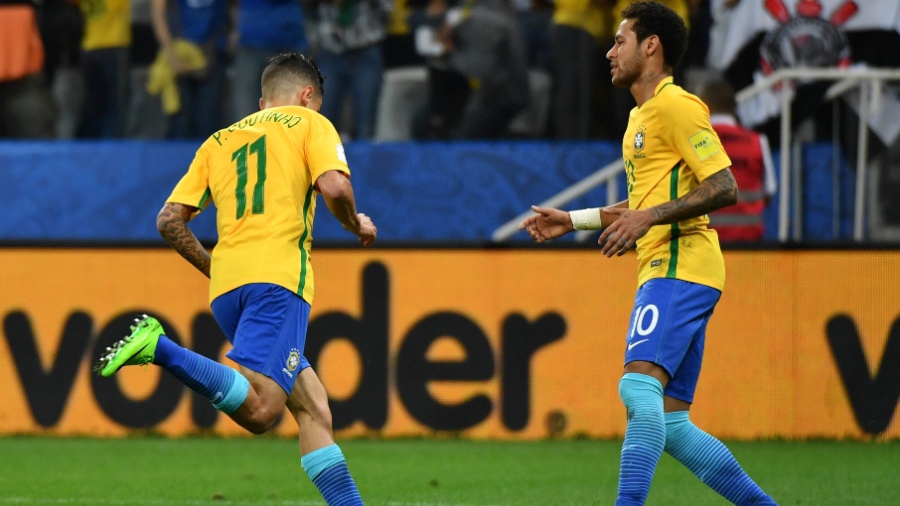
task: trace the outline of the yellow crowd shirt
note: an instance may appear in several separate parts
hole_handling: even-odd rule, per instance
[[[646,209],[675,200],[685,195],[705,179],[723,169],[730,167],[731,163],[710,123],[708,110],[701,100],[674,84],[669,76],[657,86],[654,96],[640,107],[632,109],[623,142],[623,157],[627,175],[629,208],[634,209]],[[708,217],[704,215],[669,225],[654,226],[637,243],[639,263],[639,286],[653,278],[674,278],[701,284],[720,290],[724,288],[725,272],[724,263],[716,232],[707,228]]]
[[[85,50],[93,50],[109,48],[121,48],[131,46],[131,0],[78,0],[85,19],[85,29],[81,47]]]
[[[552,19],[554,24],[570,26],[586,31],[598,41],[613,34],[615,30],[609,32],[608,28],[611,22],[608,8],[604,10],[595,0],[555,0],[554,5],[554,11]]]
[[[350,174],[341,140],[331,122],[313,110],[297,106],[282,106],[259,111],[209,137],[198,150],[187,172],[175,188],[168,201],[204,209],[212,200],[217,208],[218,242],[212,253],[210,299],[249,283],[269,283],[282,286],[298,294],[311,304],[314,293],[314,281],[310,255],[317,193],[314,186],[318,177],[327,171],[335,170]]]

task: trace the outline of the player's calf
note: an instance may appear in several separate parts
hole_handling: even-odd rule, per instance
[[[636,373],[626,373],[620,381],[619,386],[620,396],[627,409],[628,423],[621,453],[617,506],[643,505],[648,495],[651,481],[665,444],[665,425],[663,415],[663,386],[655,377]]]
[[[691,422],[687,411],[665,413],[666,427],[666,438],[665,451],[688,468],[692,472],[705,484],[734,504],[742,506],[763,506],[776,505],[775,501],[762,490],[745,472],[725,445],[717,439],[701,430]]]

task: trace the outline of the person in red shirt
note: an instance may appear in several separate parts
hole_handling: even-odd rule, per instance
[[[717,231],[720,242],[749,242],[762,240],[764,233],[764,223],[763,212],[777,188],[769,145],[766,136],[741,126],[735,116],[736,103],[734,88],[724,80],[713,80],[702,86],[699,96],[709,108],[711,124],[733,164],[731,169],[739,188],[737,204],[717,210],[709,215],[711,228]]]

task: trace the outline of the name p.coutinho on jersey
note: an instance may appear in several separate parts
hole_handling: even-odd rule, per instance
[[[300,123],[302,117],[298,115],[274,112],[272,111],[262,111],[247,117],[238,122],[233,124],[226,129],[229,132],[250,127],[262,122],[274,122],[284,124],[287,128],[291,128]],[[221,130],[214,133],[212,136],[221,147],[222,144],[220,140],[222,132]]]

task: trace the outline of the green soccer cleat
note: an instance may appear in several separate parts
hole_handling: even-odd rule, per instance
[[[159,336],[164,334],[164,330],[159,322],[154,318],[144,314],[141,319],[135,318],[135,324],[131,326],[131,334],[106,349],[105,353],[94,366],[93,370],[103,377],[109,377],[116,373],[121,367],[129,365],[145,365],[152,362],[154,358]]]

